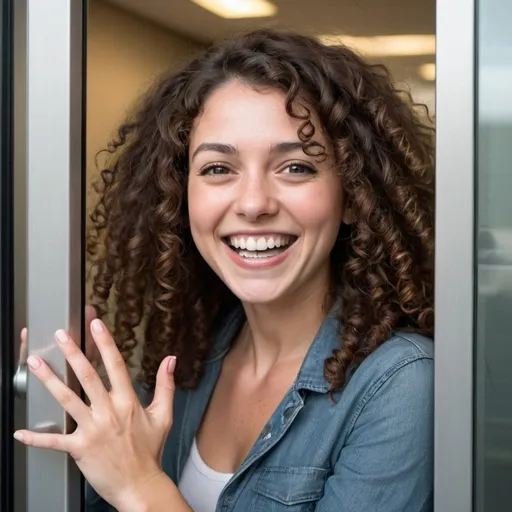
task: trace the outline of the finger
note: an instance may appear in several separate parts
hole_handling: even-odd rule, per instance
[[[172,422],[172,417],[175,388],[174,372],[176,365],[176,357],[172,356],[167,356],[162,362],[157,373],[154,396],[153,401],[146,410],[159,419],[170,428]]]
[[[91,322],[97,317],[97,313],[95,308],[91,305],[87,305],[85,309],[85,352],[87,357],[93,364],[97,363],[100,359],[100,355],[97,347],[91,334]]]
[[[77,423],[83,425],[92,418],[89,409],[85,404],[76,394],[64,384],[50,368],[43,359],[37,356],[29,356],[27,363],[32,373],[38,378],[64,409]]]
[[[85,319],[88,327],[92,321],[96,318],[97,318],[97,313],[95,308],[91,305],[87,305],[85,308]]]
[[[90,362],[67,332],[63,330],[56,331],[55,337],[61,350],[91,402],[96,408],[107,409],[110,403],[110,398],[106,389],[97,372]]]
[[[20,338],[21,340],[18,365],[19,363],[19,365],[27,363],[26,362],[28,353],[28,341],[27,328],[22,328]]]
[[[57,434],[39,433],[26,430],[19,430],[14,433],[14,438],[26,445],[40,448],[56,450],[70,453],[72,450],[72,442],[69,435]]]
[[[131,380],[126,364],[114,340],[103,322],[96,318],[91,324],[91,333],[98,348],[110,383],[112,392],[127,399],[133,400],[136,395]]]

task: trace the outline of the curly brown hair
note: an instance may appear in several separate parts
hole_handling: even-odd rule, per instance
[[[302,120],[298,134],[305,150],[318,152],[310,110],[295,108],[301,102],[313,108],[330,143],[355,223],[342,226],[332,254],[332,298],[341,300],[340,346],[325,362],[325,377],[331,384],[331,391],[342,388],[351,370],[395,331],[407,329],[433,336],[433,234],[434,136],[428,116],[413,103],[409,94],[397,90],[386,68],[368,63],[344,45],[327,46],[307,36],[260,29],[211,47],[181,70],[159,78],[109,145],[110,161],[97,185],[100,196],[91,218],[87,249],[93,265],[93,303],[101,317],[107,312],[109,297],[115,300],[113,333],[122,353],[128,361],[136,344],[135,328],[144,325],[144,343],[141,378],[152,385],[159,363],[168,354],[175,354],[180,362],[175,376],[178,387],[193,388],[200,379],[216,322],[236,303],[236,298],[206,264],[193,243],[188,223],[187,197],[188,149],[191,126],[212,90],[235,78],[256,87],[271,87],[285,92],[287,114]]]

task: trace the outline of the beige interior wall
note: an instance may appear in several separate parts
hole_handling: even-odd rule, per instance
[[[130,106],[144,91],[158,75],[179,65],[190,58],[199,50],[199,46],[188,40],[154,24],[119,9],[101,0],[90,0],[88,27],[87,52],[87,98],[86,163],[89,184],[97,175],[95,164],[95,156],[98,151],[104,148],[125,116]]]
[[[200,47],[192,42],[172,32],[117,8],[101,0],[90,0],[87,45],[86,138],[87,198],[87,210],[91,210],[96,198],[91,185],[100,176],[95,161],[96,152],[104,149],[118,127],[123,121],[133,102],[137,100],[157,76],[166,71],[178,67],[199,51]],[[136,365],[131,371],[134,376],[140,361],[140,345],[135,350],[132,362]],[[85,294],[89,299],[92,284],[87,279]]]

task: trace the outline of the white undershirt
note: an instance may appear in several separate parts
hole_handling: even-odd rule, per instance
[[[227,483],[233,475],[232,473],[221,473],[214,470],[205,464],[200,455],[197,446],[196,439],[194,438],[189,457],[185,465],[179,485],[179,490],[187,502],[194,512],[214,512],[216,508],[218,499],[222,491]]]

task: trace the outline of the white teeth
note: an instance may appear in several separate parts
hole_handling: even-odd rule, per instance
[[[255,239],[251,237],[247,239],[246,245],[246,249],[249,251],[255,251],[257,248],[257,243]]]
[[[261,251],[263,251],[267,249],[267,241],[265,240],[266,239],[262,237],[258,239],[256,243],[256,250]]]
[[[275,236],[263,237],[229,237],[229,244],[233,247],[237,249],[245,250],[254,252],[259,251],[259,252],[287,246],[291,243],[291,236],[285,235],[273,235]]]
[[[245,258],[254,259],[261,259],[270,258],[278,255],[281,252],[274,250],[269,250],[260,252],[258,251],[252,251],[242,250],[238,252],[239,255]]]

